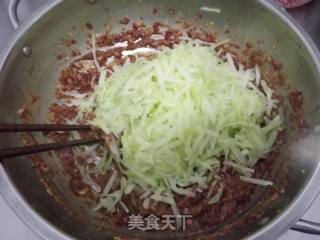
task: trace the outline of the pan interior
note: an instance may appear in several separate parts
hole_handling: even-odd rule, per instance
[[[127,15],[132,20],[139,20],[141,16],[147,24],[159,21],[174,24],[178,17],[194,21],[202,6],[212,7],[221,9],[222,13],[202,12],[203,17],[197,20],[196,24],[203,25],[210,23],[209,27],[219,32],[221,38],[227,37],[238,43],[243,44],[248,41],[255,42],[259,39],[265,41],[260,47],[284,64],[284,72],[289,77],[292,87],[301,90],[304,96],[304,106],[305,116],[311,130],[318,129],[320,115],[319,98],[320,94],[319,77],[316,67],[304,44],[288,26],[273,13],[257,1],[218,0],[210,1],[174,0],[155,1],[149,0],[97,1],[93,4],[83,0],[71,0],[60,3],[31,26],[31,27],[15,44],[2,69],[0,77],[0,105],[2,122],[13,123],[21,122],[16,111],[30,98],[30,94],[38,94],[41,100],[32,107],[33,121],[38,123],[45,122],[47,114],[47,107],[54,99],[54,87],[58,78],[58,71],[64,64],[56,59],[56,53],[66,50],[61,44],[61,36],[72,35],[78,42],[76,47],[86,53],[86,34],[90,33],[82,26],[89,21],[94,27],[95,32],[104,32],[106,23],[114,22],[113,27],[114,32],[122,30],[117,21]],[[111,226],[106,230],[101,232],[96,231],[93,212],[69,190],[67,178],[63,174],[58,160],[47,154],[41,154],[42,159],[51,167],[54,173],[50,180],[51,188],[60,195],[59,199],[67,208],[62,207],[46,190],[27,157],[23,157],[3,161],[4,169],[21,195],[35,211],[49,223],[55,226],[74,238],[81,239],[104,239],[119,235],[142,234],[130,232],[125,229],[118,229]],[[261,224],[253,224],[242,230],[228,231],[223,233],[215,230],[215,234],[220,233],[222,237],[231,238],[236,235],[239,239],[259,229],[273,219],[282,214],[285,209],[295,200],[308,182],[318,164],[317,157],[319,149],[317,145],[319,135],[316,131],[294,145],[286,145],[282,153],[282,159],[274,173],[280,182],[283,164],[289,164],[290,168],[289,182],[283,193],[266,206],[260,207],[252,205],[251,212],[256,212],[260,214]],[[21,145],[19,137],[7,134],[1,138],[1,147],[13,147]],[[32,56],[26,57],[22,55],[21,49],[29,45],[32,49]],[[164,235],[160,233],[152,234],[144,233],[142,236],[163,239]],[[241,220],[241,215],[232,220],[231,227]],[[224,30],[227,25],[231,33],[224,37]],[[159,15],[152,15],[154,8],[159,10]],[[46,141],[42,136],[38,135],[39,142]],[[288,127],[289,135],[295,133]],[[263,190],[256,199],[260,199]],[[291,152],[290,158],[286,155]],[[176,12],[173,16],[172,9]],[[269,195],[263,195],[267,199]],[[67,209],[71,210],[71,215]]]

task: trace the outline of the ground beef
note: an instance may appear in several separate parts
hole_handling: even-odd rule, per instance
[[[188,37],[190,37],[192,39],[198,39],[207,42],[211,43],[215,43],[216,41],[217,36],[216,32],[212,32],[200,31],[196,28],[195,27],[190,29],[187,32]]]
[[[290,120],[293,125],[298,133],[297,132],[297,137],[306,136],[309,132],[309,127],[304,117],[303,104],[303,96],[301,91],[295,90],[296,91],[292,91],[289,95],[289,100],[292,110],[290,116]]]
[[[76,164],[76,159],[72,149],[64,149],[60,150],[57,150],[56,153],[60,161],[63,168],[63,169],[69,178],[69,185],[70,189],[75,195],[80,196],[85,196],[88,198],[92,198],[93,196],[92,191],[90,186],[84,183],[79,169]]]
[[[19,109],[17,112],[17,113],[20,117],[23,123],[29,124],[33,122],[33,117],[31,112],[27,106],[27,104],[23,104]]]
[[[229,219],[244,209],[249,206],[257,186],[240,181],[239,175],[229,168],[223,167],[220,173],[221,182],[224,186],[224,192],[221,199],[218,203],[208,206],[208,189],[197,193],[195,198],[191,198],[175,195],[177,205],[181,213],[192,214],[195,221],[203,228],[219,224]],[[99,48],[111,46],[119,42],[128,42],[128,47],[119,47],[103,51],[99,49],[96,54],[100,65],[112,71],[115,65],[122,65],[128,59],[132,62],[136,61],[137,57],[132,55],[127,57],[122,57],[121,51],[145,47],[160,49],[164,46],[172,48],[176,44],[181,43],[182,32],[163,23],[155,22],[151,27],[147,27],[143,22],[133,22],[129,28],[118,34],[108,32],[97,37],[97,47]],[[287,83],[287,78],[280,74],[283,66],[264,52],[256,49],[249,42],[243,51],[237,43],[227,43],[217,48],[221,58],[228,52],[233,54],[237,69],[242,64],[246,69],[260,66],[262,78],[270,80],[271,88],[276,90]],[[70,100],[70,96],[63,92],[68,91],[75,91],[81,93],[91,93],[93,84],[97,83],[98,71],[94,65],[86,71],[82,71],[81,61],[93,61],[93,56],[90,52],[80,57],[62,71],[59,80],[60,85],[56,91],[57,98],[61,100]],[[78,166],[86,166],[87,156],[74,156],[71,149],[58,151],[58,155],[65,172],[70,178],[69,185],[72,192],[78,196],[85,196],[94,199],[94,195],[91,188],[83,182]],[[146,215],[154,214],[159,215],[172,214],[171,208],[167,204],[151,202],[149,210],[142,207],[143,199],[139,199],[143,193],[138,190],[128,195],[124,196],[123,201],[132,213]],[[74,118],[77,113],[75,108],[64,105],[52,104],[49,108],[49,121],[55,123],[63,123],[68,119]],[[255,172],[253,177],[267,179],[271,174],[272,169],[279,156],[277,152],[273,152],[264,159],[260,160],[255,167]],[[301,129],[305,124],[302,109],[302,96],[300,92],[292,92],[289,98],[294,114],[293,119]],[[218,37],[216,32],[200,30],[185,22],[186,32],[189,38],[202,40],[206,42],[215,43]],[[127,226],[128,214],[120,207],[116,214],[109,214],[106,210],[102,209],[99,216],[100,220],[110,219],[114,224]],[[107,170],[106,174],[90,173],[91,178],[103,189],[113,172]],[[51,133],[49,137],[57,141],[66,140],[69,136],[63,134]],[[286,134],[283,132],[278,135],[278,143],[280,144],[286,141]],[[165,39],[154,39],[150,38],[153,34],[162,35]],[[129,24],[130,20],[125,17],[120,22],[125,25]],[[219,184],[213,189],[212,196],[218,191]],[[115,59],[110,64],[106,62],[111,58]],[[93,115],[89,115],[86,119],[92,119]],[[152,59],[153,55],[143,57]],[[275,98],[282,100],[277,94]],[[80,137],[88,137],[85,133]],[[155,9],[154,14],[159,13]]]
[[[74,39],[70,37],[66,37],[62,39],[63,44],[67,47],[69,47],[77,43],[78,42]]]
[[[253,184],[249,184],[240,180],[240,176],[230,168],[222,168],[219,174],[221,178],[220,183],[224,185],[224,192],[219,202],[212,205],[208,205],[208,201],[211,196],[207,197],[209,188],[201,192],[196,192],[196,197],[184,197],[175,193],[176,204],[182,214],[192,214],[192,219],[202,226],[202,228],[211,227],[222,223],[248,207],[251,201],[257,186]],[[172,214],[171,207],[164,203],[151,201],[149,209],[144,209],[142,205],[144,200],[139,197],[144,193],[141,191],[136,191],[122,199],[132,214],[147,216],[154,214],[160,218],[164,215],[168,215]],[[274,165],[279,159],[279,155],[277,152],[273,152],[265,159],[260,161],[254,168],[255,172],[253,177],[260,178],[265,178],[271,175],[272,169]],[[122,209],[118,209],[121,211],[115,215],[107,213],[106,211],[101,213],[106,217],[110,217],[120,225],[127,226],[128,222],[128,217]],[[211,197],[216,194],[220,185],[218,183],[212,192]]]
[[[128,17],[124,17],[124,18],[120,20],[120,24],[126,25],[129,24],[130,20]]]
[[[87,92],[92,90],[92,82],[98,78],[98,72],[96,68],[92,68],[89,70],[85,72],[79,71],[84,67],[80,64],[71,64],[71,65],[66,68],[66,69],[62,70],[59,80],[60,83],[63,91],[71,91],[75,90],[81,93]]]
[[[49,133],[44,133],[45,136],[51,139],[55,142],[65,142],[69,140],[70,136],[70,132],[47,132]]]
[[[51,104],[48,109],[49,111],[48,121],[52,123],[59,124],[67,123],[66,122],[66,120],[70,120],[74,118],[76,116],[77,112],[77,110],[75,106],[72,106],[60,105],[56,103],[52,104]]]
[[[85,26],[88,30],[92,30],[93,29],[93,25],[91,23],[87,22],[85,25]]]
[[[301,91],[292,91],[289,96],[289,101],[292,107],[294,112],[297,112],[302,110],[303,102],[303,96]]]

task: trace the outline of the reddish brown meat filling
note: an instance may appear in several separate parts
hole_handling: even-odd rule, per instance
[[[238,174],[227,167],[223,167],[220,173],[221,183],[225,186],[225,190],[219,202],[208,206],[208,190],[197,192],[196,197],[192,198],[175,195],[176,202],[181,213],[191,214],[202,228],[220,224],[248,206],[251,201],[256,189],[255,185],[240,181]],[[131,50],[142,47],[151,47],[159,49],[164,46],[172,48],[176,44],[181,42],[182,31],[172,28],[165,24],[156,22],[149,29],[142,22],[134,22],[131,28],[119,34],[106,33],[97,38],[97,47],[104,47],[127,41],[128,46],[111,49],[104,51],[96,51],[101,66],[105,66],[112,71],[114,64],[121,65],[127,60],[120,55],[123,50]],[[224,56],[228,52],[233,54],[237,68],[241,65],[248,69],[259,65],[263,78],[270,80],[270,86],[276,90],[286,84],[286,79],[280,72],[283,66],[260,50],[254,50],[251,44],[247,44],[246,48],[241,51],[239,45],[231,43],[223,45],[216,50],[222,50],[220,56]],[[55,92],[58,99],[66,99],[71,98],[62,92],[67,91],[75,91],[79,93],[91,93],[93,84],[98,81],[98,71],[94,66],[85,72],[81,71],[81,60],[93,60],[92,52],[84,55],[61,71],[59,81],[60,85]],[[78,165],[86,165],[86,157],[76,158],[71,150],[60,150],[58,154],[65,172],[70,178],[69,186],[76,195],[92,199],[95,195],[90,187],[82,181]],[[172,214],[170,206],[162,203],[151,202],[149,209],[144,209],[140,198],[141,192],[136,191],[129,195],[124,197],[123,201],[132,213],[145,215],[154,214],[159,215]],[[49,121],[56,123],[65,123],[67,119],[73,119],[77,113],[76,108],[63,105],[52,104],[49,109]],[[270,174],[275,163],[278,159],[278,155],[275,151],[265,159],[261,160],[254,168],[255,172],[253,177],[266,179]],[[292,106],[295,120],[299,127],[306,127],[302,111],[302,94],[297,91],[290,94],[290,102]],[[188,26],[187,34],[190,38],[212,43],[217,42],[217,33],[201,31]],[[117,225],[127,225],[128,215],[121,207],[116,214],[110,214],[102,209],[100,219],[109,218]],[[108,170],[106,174],[92,174],[91,176],[102,190],[108,181],[111,174]],[[48,136],[55,140],[61,139],[65,140],[70,136],[54,134]],[[165,39],[158,40],[150,38],[154,34],[162,34]],[[285,132],[278,135],[278,143],[285,142]],[[127,25],[130,20],[124,17],[120,22]],[[127,56],[131,62],[136,62],[136,56]],[[212,197],[218,190],[218,184],[211,193]],[[116,60],[110,64],[105,63],[111,58]],[[275,98],[282,99],[279,95]]]

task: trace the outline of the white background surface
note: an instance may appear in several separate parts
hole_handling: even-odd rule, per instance
[[[40,238],[27,227],[12,211],[5,202],[0,195],[0,240],[40,240]],[[8,18],[7,12],[6,11],[9,0],[0,0],[0,50],[4,43],[10,35],[12,31]],[[319,240],[320,236],[314,236],[306,234],[298,233],[293,231],[289,231],[278,240]],[[318,198],[309,210],[304,217],[304,219],[320,222],[320,198]],[[22,5],[20,10],[22,18],[25,16],[24,12],[29,10],[28,8],[34,8],[45,0],[22,0]],[[27,5],[26,3],[27,1],[32,4]]]

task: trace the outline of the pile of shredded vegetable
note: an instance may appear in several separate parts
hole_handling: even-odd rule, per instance
[[[120,173],[115,170],[102,194],[97,209],[104,207],[114,213],[120,204],[127,212],[128,209],[121,200],[123,194],[128,194],[138,188],[143,190],[144,207],[148,208],[151,200],[160,201],[171,205],[174,214],[179,215],[174,198],[174,193],[191,197],[195,196],[194,185],[199,189],[211,189],[212,183],[219,184],[218,172],[222,164],[234,168],[241,176],[240,180],[262,185],[271,185],[272,182],[252,178],[253,168],[257,161],[271,151],[281,126],[281,118],[272,111],[277,108],[277,102],[272,98],[273,92],[261,78],[259,67],[245,70],[242,65],[237,69],[229,52],[224,59],[218,57],[213,47],[196,45],[191,43],[183,43],[172,49],[165,50],[157,54],[153,60],[139,59],[135,62],[115,67],[113,74],[107,78],[107,69],[101,69],[99,82],[91,96],[82,101],[79,108],[82,113],[93,112],[95,117],[90,123],[101,129],[108,135],[113,136],[109,146],[111,157],[103,160],[105,164],[117,163],[122,172],[120,188],[116,192],[111,192],[112,187]],[[215,204],[223,193],[223,185],[221,183],[218,192],[208,203]],[[261,86],[262,91],[256,86]]]

